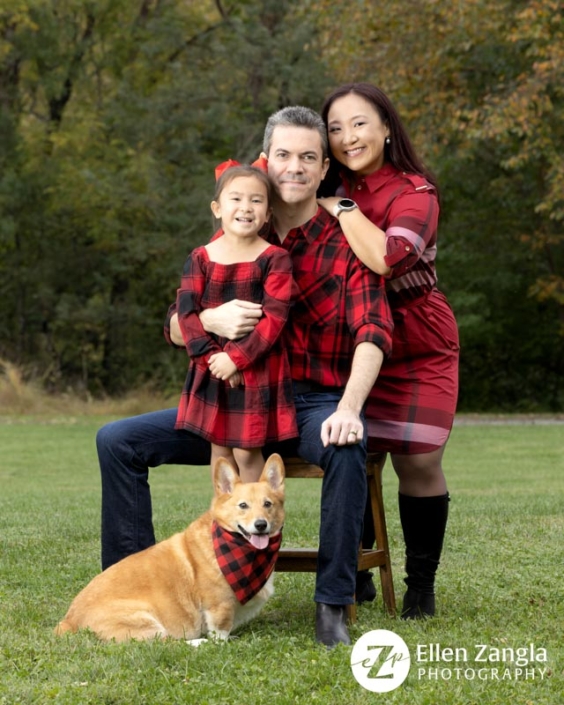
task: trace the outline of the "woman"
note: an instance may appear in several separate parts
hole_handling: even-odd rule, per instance
[[[435,263],[439,205],[436,180],[418,158],[394,106],[380,89],[368,83],[346,84],[332,92],[325,101],[322,113],[328,132],[331,155],[331,168],[326,182],[332,197],[320,198],[320,204],[337,217],[353,251],[369,268],[385,277],[388,298],[394,317],[395,326],[391,358],[384,363],[366,407],[370,450],[388,452],[399,479],[399,510],[406,547],[406,592],[401,616],[406,619],[433,616],[435,611],[434,584],[447,522],[449,497],[441,460],[454,418],[458,388],[458,333],[453,313],[444,295],[438,290]],[[364,545],[373,543],[373,537],[365,537]]]

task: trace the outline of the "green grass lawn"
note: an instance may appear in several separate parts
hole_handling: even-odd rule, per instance
[[[351,705],[383,702],[401,705],[559,705],[564,702],[563,603],[564,561],[564,427],[560,425],[456,426],[444,460],[452,499],[447,539],[437,587],[438,616],[431,621],[406,623],[386,616],[380,599],[358,610],[358,622],[350,628],[353,641],[373,629],[389,629],[402,637],[410,649],[413,667],[402,686],[387,694],[370,693],[354,680],[350,666],[350,649],[322,650],[314,641],[313,575],[307,574],[278,574],[276,593],[261,615],[225,644],[210,643],[196,649],[181,642],[103,644],[88,632],[57,639],[51,632],[77,592],[99,570],[99,476],[94,444],[95,432],[105,419],[92,417],[42,418],[2,417],[0,427],[0,703],[147,704],[192,703],[202,705],[319,703]],[[208,469],[165,467],[151,473],[155,526],[159,539],[181,529],[208,506],[211,494]],[[288,482],[285,545],[312,545],[317,534],[319,482],[295,479]],[[492,679],[495,667],[499,677],[515,671],[516,663],[474,663],[474,647],[478,643],[498,650],[534,646],[546,650],[548,662],[530,663],[527,668],[536,668],[535,678]],[[384,483],[397,599],[402,597],[402,544],[396,505],[397,481],[387,466]],[[417,663],[418,645],[467,650],[468,663]],[[474,679],[464,677],[464,668],[474,671]],[[429,675],[428,668],[437,668],[439,676]],[[548,669],[542,680],[537,669]]]

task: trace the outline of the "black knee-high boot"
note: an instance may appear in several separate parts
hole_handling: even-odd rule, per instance
[[[405,582],[408,588],[404,598],[401,616],[404,619],[415,619],[434,615],[435,611],[434,585],[436,572],[439,565],[448,515],[449,494],[432,497],[413,497],[399,493],[399,512],[406,548],[406,575]]]

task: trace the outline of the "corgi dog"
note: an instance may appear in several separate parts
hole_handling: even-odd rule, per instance
[[[149,548],[125,558],[98,575],[77,595],[64,618],[54,630],[59,635],[87,627],[104,640],[124,641],[171,637],[191,641],[197,646],[204,633],[219,641],[227,639],[232,630],[257,615],[273,592],[273,571],[279,548],[284,520],[284,465],[281,457],[275,453],[268,458],[258,482],[243,483],[230,463],[222,457],[218,459],[213,469],[214,494],[210,509],[181,532]]]

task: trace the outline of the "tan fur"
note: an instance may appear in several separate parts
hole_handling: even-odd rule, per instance
[[[280,531],[284,521],[284,466],[281,457],[275,454],[267,459],[259,482],[243,484],[228,461],[221,457],[215,465],[213,474],[215,491],[210,510],[197,519],[184,531],[145,550],[124,559],[95,577],[76,597],[64,618],[55,629],[55,633],[75,632],[82,628],[89,628],[104,640],[148,639],[158,637],[195,639],[205,632],[218,639],[226,639],[233,629],[256,615],[273,592],[272,576],[258,594],[243,606],[239,603],[217,564],[213,548],[211,530],[213,520],[229,531],[238,531],[238,523],[249,533],[255,533],[254,522],[260,518],[268,521],[268,535],[274,535]]]

